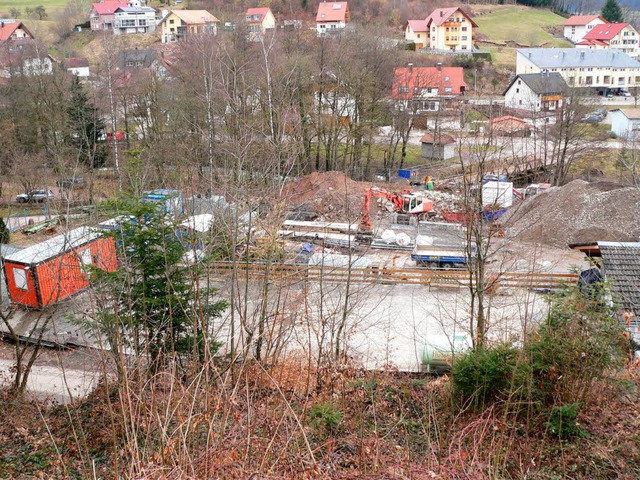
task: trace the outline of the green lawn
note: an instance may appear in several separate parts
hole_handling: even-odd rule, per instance
[[[547,9],[543,9],[516,6],[509,8],[500,9],[474,17],[474,21],[478,24],[478,33],[487,38],[490,42],[504,45],[515,46],[508,41],[524,47],[554,47],[571,46],[570,42],[555,38],[548,30],[553,28],[560,32],[561,26],[565,19]]]
[[[63,8],[67,4],[69,0],[0,0],[0,13],[2,17],[10,17],[10,11],[13,7],[19,9],[22,13],[21,20],[25,17],[24,11],[26,7],[34,8],[40,5],[44,6],[48,14],[52,13]]]

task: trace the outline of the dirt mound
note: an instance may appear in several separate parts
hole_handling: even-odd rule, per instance
[[[597,182],[591,183],[581,180],[576,180],[562,187],[553,188],[526,201],[518,208],[513,209],[505,224],[509,229],[509,236],[525,241],[563,247],[570,243],[597,241],[637,241],[640,237],[640,191],[636,188],[620,186],[611,182]]]
[[[292,210],[308,212],[317,219],[323,221],[339,221],[344,222],[355,221],[361,216],[364,191],[372,185],[366,182],[357,182],[351,179],[341,172],[331,171],[329,172],[315,172],[299,179],[287,185],[283,193],[283,200],[290,206]]]

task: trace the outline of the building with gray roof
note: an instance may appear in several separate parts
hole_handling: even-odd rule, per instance
[[[640,84],[640,63],[621,51],[604,49],[545,48],[526,48],[517,50],[516,63],[516,75],[546,72],[559,73],[570,87],[586,87],[604,89],[609,88],[614,89],[634,87]]]

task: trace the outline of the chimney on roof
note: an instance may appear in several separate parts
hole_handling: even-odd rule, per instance
[[[413,63],[408,63],[407,66],[408,68],[408,72],[411,73],[412,73],[413,69]]]
[[[443,17],[444,13],[443,11],[440,11],[440,17]]]
[[[581,50],[580,55],[581,60],[583,60],[585,55],[585,53],[586,52],[582,51]]]
[[[442,64],[443,63],[439,62],[435,65],[437,66],[437,70],[440,72],[442,72]]]

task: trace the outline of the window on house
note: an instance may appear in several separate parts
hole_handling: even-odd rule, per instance
[[[445,82],[448,82],[450,78],[448,77],[450,76],[445,76]]]
[[[421,34],[417,34],[417,38],[421,38]]]
[[[405,94],[409,92],[409,88],[406,86],[399,86],[398,88],[398,92],[401,93],[405,93]]]
[[[126,66],[129,67],[133,67],[135,64],[135,62],[131,60],[127,60],[129,61],[126,61]]]
[[[175,23],[174,19],[170,19],[169,22],[169,24],[173,25]]]
[[[23,290],[28,290],[27,273],[24,269],[14,267],[13,272],[14,280],[16,288]]]
[[[461,30],[464,32],[468,31],[467,30],[467,28],[468,27],[465,26],[461,27]]]
[[[467,36],[462,36],[461,39],[462,41],[466,41],[467,40]]]
[[[516,93],[520,93],[520,89],[518,88],[516,88]]]

